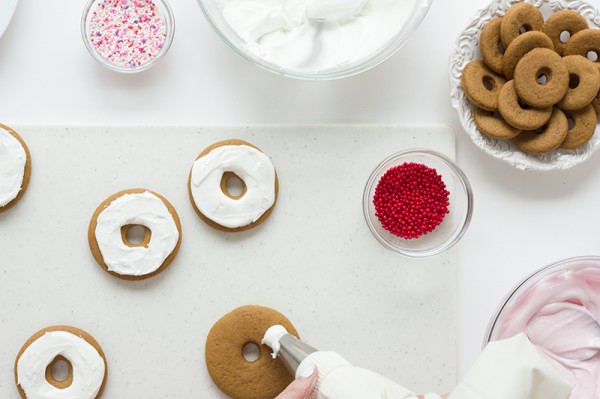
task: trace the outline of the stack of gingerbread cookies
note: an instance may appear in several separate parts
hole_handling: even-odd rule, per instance
[[[516,3],[501,17],[490,21],[481,32],[480,47],[483,60],[474,60],[466,66],[461,77],[461,83],[466,96],[474,106],[474,121],[480,131],[487,136],[498,139],[512,139],[519,149],[529,154],[542,154],[559,148],[576,149],[586,144],[594,134],[600,109],[600,30],[590,28],[585,18],[575,11],[566,10],[557,12],[545,21],[539,9],[528,3]]]

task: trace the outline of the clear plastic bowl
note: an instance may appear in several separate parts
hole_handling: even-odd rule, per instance
[[[416,149],[397,153],[387,158],[377,167],[368,180],[364,193],[363,202],[363,208],[366,222],[376,239],[385,247],[405,256],[417,258],[436,255],[450,248],[460,240],[469,226],[473,210],[473,197],[470,185],[462,170],[452,161],[445,156],[434,151],[422,149]],[[435,230],[416,239],[407,240],[392,234],[383,228],[377,217],[373,199],[377,185],[383,175],[391,168],[407,162],[421,163],[436,170],[446,185],[446,189],[450,192],[449,203],[449,212],[441,223]]]
[[[389,41],[367,56],[354,62],[341,64],[330,68],[317,70],[297,68],[289,68],[279,65],[260,56],[253,52],[247,42],[239,36],[226,20],[223,15],[222,8],[223,0],[198,0],[201,7],[209,22],[225,42],[239,54],[256,65],[277,74],[289,77],[308,80],[328,80],[342,78],[354,75],[367,70],[379,64],[394,54],[412,35],[417,29],[425,17],[433,0],[396,0],[411,3],[412,7],[410,14],[404,23],[398,27],[398,32]]]
[[[89,0],[82,15],[81,24],[81,31],[84,43],[87,49],[94,58],[94,59],[107,68],[117,72],[129,74],[141,72],[150,68],[163,58],[168,51],[173,41],[175,29],[175,22],[173,12],[167,0],[154,0],[159,12],[164,16],[166,27],[166,36],[164,44],[162,48],[154,58],[143,64],[135,68],[125,67],[118,65],[107,60],[95,47],[91,42],[89,36],[89,32],[91,19],[95,5],[102,0]]]
[[[565,271],[591,267],[600,269],[600,257],[596,256],[586,256],[582,257],[576,257],[570,258],[551,264],[540,269],[518,283],[502,301],[500,306],[491,319],[486,332],[484,340],[483,347],[487,346],[488,343],[499,338],[500,330],[505,312],[509,310],[514,303],[520,296],[524,292],[534,285],[547,278]]]

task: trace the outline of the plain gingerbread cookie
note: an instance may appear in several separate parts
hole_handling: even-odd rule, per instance
[[[571,37],[581,31],[590,28],[585,18],[577,12],[572,10],[562,10],[549,17],[543,26],[542,31],[552,40],[555,49],[560,56],[564,55],[565,48]],[[569,33],[569,39],[564,41],[560,38],[564,31]]]
[[[504,15],[501,27],[501,38],[505,48],[508,48],[512,41],[522,34],[522,31],[540,31],[544,23],[544,19],[543,16],[538,8],[528,3],[516,3],[509,8]]]
[[[585,57],[578,55],[573,55],[562,58],[568,70],[570,78],[569,85],[569,89],[566,95],[558,105],[561,108],[565,110],[576,110],[584,108],[592,102],[596,97],[600,89],[600,71],[595,64]]]
[[[505,79],[491,70],[482,60],[476,60],[471,62],[465,67],[461,77],[461,84],[466,95],[473,104],[478,107],[488,111],[495,111],[498,106],[498,96],[501,89],[505,83]]]
[[[569,130],[566,138],[560,148],[569,149],[576,149],[586,144],[594,134],[597,126],[597,115],[592,105],[589,105],[581,110],[569,111],[565,111],[565,114],[569,120],[573,121],[573,127]]]
[[[510,125],[504,119],[499,113],[485,110],[475,107],[473,113],[475,123],[481,133],[489,137],[497,139],[510,139],[515,137],[521,133],[521,130]]]
[[[271,357],[271,349],[261,342],[267,330],[274,325],[282,325],[292,335],[298,337],[297,331],[287,318],[275,310],[259,306],[245,306],[236,309],[222,317],[211,329],[207,337],[205,349],[205,354],[208,371],[214,383],[226,394],[235,399],[273,399],[278,395],[293,381],[293,377],[287,370],[281,361]],[[243,352],[245,344],[256,344],[260,350],[259,358],[253,362],[249,362],[244,357]]]
[[[562,144],[566,137],[568,132],[568,121],[566,116],[559,108],[555,107],[549,122],[544,128],[537,131],[525,131],[513,139],[518,148],[527,153],[534,154],[540,154],[551,151],[557,148]]]
[[[555,51],[544,48],[536,48],[525,55],[519,62],[515,70],[514,81],[514,87],[519,97],[527,104],[533,107],[540,108],[550,107],[560,102],[565,96],[569,88],[569,71],[566,64],[563,60]]]
[[[520,103],[519,98],[515,90],[513,81],[510,81],[505,84],[500,92],[498,99],[498,109],[500,113],[509,124],[521,130],[534,130],[542,127],[548,122],[552,114],[552,107],[549,107],[541,109],[524,106]]]
[[[480,36],[480,50],[483,60],[490,69],[497,73],[502,74],[503,72],[503,61],[504,51],[501,51],[500,27],[501,27],[502,18],[496,18],[485,25]]]

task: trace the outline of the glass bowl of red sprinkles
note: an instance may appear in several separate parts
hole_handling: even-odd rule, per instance
[[[375,238],[385,247],[405,256],[417,258],[436,255],[450,248],[460,240],[466,231],[471,219],[473,207],[473,197],[470,185],[462,170],[451,160],[442,154],[427,149],[416,149],[397,153],[384,160],[373,172],[366,185],[363,202],[364,214],[368,225]]]
[[[114,71],[125,73],[136,73],[146,70],[157,63],[168,51],[173,40],[175,28],[173,12],[166,0],[90,0],[87,4],[82,15],[81,28],[84,42],[91,55],[102,65]]]

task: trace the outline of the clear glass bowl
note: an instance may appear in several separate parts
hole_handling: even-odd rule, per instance
[[[570,258],[551,264],[540,269],[529,276],[516,285],[502,301],[500,306],[491,319],[486,332],[483,345],[484,348],[490,342],[498,339],[504,316],[506,311],[519,299],[520,295],[531,287],[547,278],[560,273],[571,270],[576,270],[580,268],[600,268],[600,257],[596,256],[586,256],[582,257],[576,257]]]
[[[473,197],[470,185],[462,170],[452,161],[445,156],[434,151],[422,149],[416,149],[397,153],[387,158],[377,167],[368,180],[363,197],[363,208],[366,222],[374,236],[383,246],[402,255],[417,258],[435,255],[444,251],[456,244],[462,237],[470,224],[473,208]],[[383,228],[377,217],[373,199],[376,188],[382,176],[391,168],[407,162],[421,163],[436,170],[446,185],[446,189],[450,192],[449,203],[449,212],[441,223],[435,230],[416,239],[407,240],[392,234]]]
[[[124,67],[109,61],[99,52],[91,42],[89,38],[89,33],[91,18],[93,14],[94,6],[102,0],[89,0],[82,15],[81,24],[81,31],[84,43],[87,49],[94,58],[102,65],[114,71],[128,74],[141,72],[150,68],[158,62],[168,51],[173,41],[175,29],[175,22],[173,12],[167,0],[154,0],[158,10],[165,17],[166,31],[166,36],[164,44],[162,48],[153,59],[135,68]]]
[[[367,70],[379,64],[394,54],[411,36],[417,29],[425,17],[433,0],[396,0],[405,2],[411,7],[411,11],[402,25],[398,27],[397,33],[386,43],[364,58],[325,69],[316,70],[297,68],[290,68],[279,65],[260,56],[253,52],[250,45],[232,28],[223,15],[222,8],[223,0],[197,0],[210,23],[223,40],[239,54],[256,65],[270,71],[283,76],[308,80],[329,80],[347,77]]]

